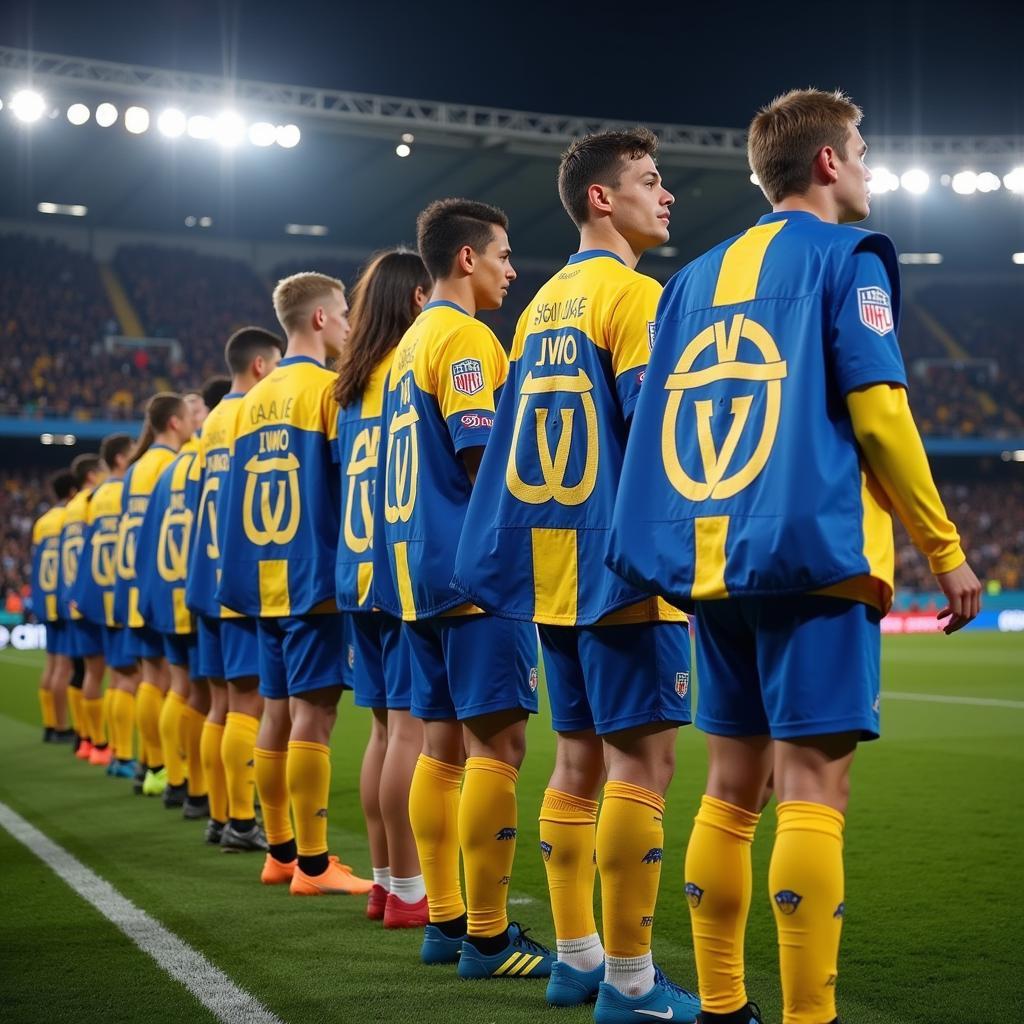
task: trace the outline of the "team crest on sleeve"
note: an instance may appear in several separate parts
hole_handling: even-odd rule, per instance
[[[894,326],[890,296],[884,289],[877,287],[867,287],[857,289],[859,317],[862,323],[871,330],[881,336],[891,332]]]
[[[452,364],[451,369],[453,384],[455,390],[467,396],[472,396],[483,390],[484,382],[481,362],[475,359],[467,358]]]

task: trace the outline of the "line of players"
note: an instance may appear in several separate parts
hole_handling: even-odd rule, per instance
[[[78,493],[36,525],[39,599],[52,629],[43,692],[60,690],[68,654],[85,658],[78,753],[193,817],[209,817],[206,838],[227,850],[265,850],[262,880],[301,894],[368,893],[367,915],[391,927],[423,927],[422,961],[456,965],[460,978],[548,978],[547,1002],[564,1007],[596,999],[595,1020],[615,1024],[640,1017],[739,1024],[761,1019],[743,984],[743,933],[750,900],[750,841],[773,784],[779,796],[779,829],[770,882],[779,929],[786,1024],[831,1023],[843,905],[841,847],[847,772],[857,740],[878,735],[878,624],[892,591],[890,507],[898,509],[950,598],[954,630],[976,613],[978,588],[935,492],[904,397],[906,381],[895,339],[899,278],[888,239],[839,226],[867,215],[867,179],[857,108],[841,95],[803,91],[779,98],[751,126],[751,160],[776,211],[683,271],[666,292],[634,269],[643,252],[667,242],[672,202],[654,162],[656,139],[643,129],[584,137],[563,155],[557,184],[581,245],[521,315],[509,357],[476,312],[499,307],[515,279],[505,214],[461,198],[434,202],[418,217],[418,254],[389,250],[368,264],[347,302],[342,282],[313,272],[279,281],[272,300],[287,341],[251,327],[228,340],[229,382],[211,383],[201,396],[155,395],[138,445],[119,435],[73,465]],[[685,868],[702,999],[670,982],[651,961],[651,940],[678,726],[690,723],[690,635],[684,608],[696,607],[704,689],[699,724],[710,734],[711,774]],[[506,915],[518,824],[516,788],[528,716],[537,711],[538,653],[543,657],[558,750],[539,820],[558,950],[542,947]],[[359,782],[375,879],[361,880],[327,851],[329,743],[339,697],[347,687],[374,715]],[[793,477],[791,453],[810,445],[821,481]],[[684,391],[704,388],[711,398],[691,401],[695,427],[679,423]],[[815,666],[828,663],[828,693],[806,694]],[[593,915],[597,871],[602,885],[602,930]],[[793,392],[780,428],[779,380]],[[765,388],[756,417],[750,413],[752,381]],[[265,835],[257,822],[252,790],[259,792]],[[716,403],[732,411],[712,427]],[[113,682],[101,696],[104,663]]]

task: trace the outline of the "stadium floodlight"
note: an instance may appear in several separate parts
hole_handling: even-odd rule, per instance
[[[903,189],[915,195],[920,195],[925,193],[928,189],[930,185],[930,176],[922,169],[915,168],[904,172],[900,178],[900,183]]]
[[[10,108],[17,119],[25,123],[31,123],[40,119],[46,111],[46,101],[42,95],[30,89],[23,89],[14,94],[10,102]]]
[[[203,216],[198,219],[198,224],[200,228],[208,228],[212,226],[213,222],[212,217],[208,216]]]
[[[758,186],[760,184],[758,176],[752,172],[749,176],[749,180],[753,185]]]
[[[237,112],[228,110],[220,113],[214,121],[214,138],[221,145],[227,147],[234,147],[241,143],[245,137],[245,125]]]
[[[301,235],[318,237],[322,237],[328,235],[328,226],[319,224],[300,224],[290,223],[285,225],[285,233],[292,235]]]
[[[96,110],[96,123],[101,127],[106,128],[112,126],[118,120],[118,110],[112,103],[106,102],[99,105]]]
[[[40,440],[41,444],[46,445],[52,445],[54,442],[54,435],[51,433],[42,433],[40,436]]]
[[[962,171],[953,175],[951,182],[951,186],[956,193],[962,195],[969,195],[974,193],[978,188],[978,175],[972,171]]]
[[[401,143],[396,146],[395,151],[397,156],[401,158],[405,158],[409,156],[412,151],[410,146],[405,143]]]
[[[159,132],[167,138],[178,138],[186,131],[187,119],[184,113],[176,108],[167,108],[161,112],[157,119],[157,127]]]
[[[406,132],[401,135],[401,142],[408,144],[412,144],[415,140],[414,133]]]
[[[86,216],[88,211],[86,205],[76,204],[62,204],[43,201],[37,204],[37,211],[44,214],[82,217]]]
[[[1024,252],[1016,252],[1011,255],[1012,262],[1016,265],[1024,265]]]
[[[870,193],[874,196],[896,191],[900,186],[900,181],[897,175],[896,175],[884,167],[879,167],[871,170],[871,179],[869,183],[869,187]]]
[[[983,172],[977,175],[977,187],[979,192],[986,193],[997,191],[1000,187],[1000,180],[998,176],[992,172]]]
[[[289,124],[276,127],[276,143],[283,148],[292,148],[299,144],[301,137],[301,133],[299,128],[294,124]]]
[[[667,245],[655,248],[651,251],[653,255],[664,258],[673,258],[679,255],[679,249],[675,246]]]
[[[187,215],[184,220],[185,226],[191,228],[197,226],[197,218],[193,215]]]
[[[1014,168],[1003,177],[1003,184],[1006,189],[1015,193],[1024,193],[1024,166],[1019,166]]]
[[[187,133],[191,138],[199,140],[206,140],[213,137],[215,125],[213,119],[205,115],[193,115],[187,119]]]
[[[148,130],[150,123],[150,114],[147,108],[139,106],[131,106],[126,110],[124,118],[125,127],[128,132],[132,134],[140,134],[144,133]]]
[[[267,147],[273,145],[277,138],[277,130],[276,126],[268,122],[262,121],[258,121],[249,126],[248,135],[249,141],[254,145],[260,147]]]
[[[90,108],[84,104],[80,103],[74,103],[67,109],[67,119],[72,125],[79,126],[86,124],[89,120],[91,116]]]
[[[943,261],[943,254],[936,252],[905,252],[899,254],[898,258],[900,263],[906,265],[940,265]]]

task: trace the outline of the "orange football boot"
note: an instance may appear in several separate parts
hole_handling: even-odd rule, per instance
[[[387,929],[421,928],[429,924],[429,910],[426,895],[414,903],[406,902],[390,892],[387,897],[386,905],[383,917],[383,927]]]
[[[356,877],[349,866],[341,864],[337,856],[330,856],[328,868],[321,875],[312,876],[305,874],[296,863],[290,886],[290,894],[295,895],[357,895],[369,893],[373,886],[373,881]]]
[[[297,866],[296,859],[286,863],[278,860],[269,853],[267,853],[261,873],[260,880],[264,885],[279,885],[291,882]]]
[[[108,766],[112,759],[112,751],[109,745],[102,748],[93,747],[89,757],[89,764],[96,766]]]
[[[383,920],[385,913],[385,906],[389,896],[388,891],[378,884],[375,883],[369,893],[367,902],[366,913],[366,917],[371,920],[378,921]]]
[[[90,739],[83,738],[80,743],[75,753],[76,758],[86,761],[90,759],[93,749]]]

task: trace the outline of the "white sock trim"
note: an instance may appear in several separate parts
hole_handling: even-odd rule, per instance
[[[390,870],[388,866],[381,868],[372,868],[374,884],[379,885],[387,891],[391,891],[391,879]]]
[[[577,938],[564,940],[560,939],[556,940],[558,959],[574,969],[582,971],[594,971],[604,960],[604,950],[599,934],[595,932],[589,935]]]
[[[605,981],[624,995],[633,998],[644,995],[650,991],[654,984],[653,954],[649,953],[638,957],[626,958],[606,956],[605,960],[606,966]]]
[[[392,877],[390,892],[406,903],[416,903],[425,897],[426,893],[422,874],[406,878]]]

